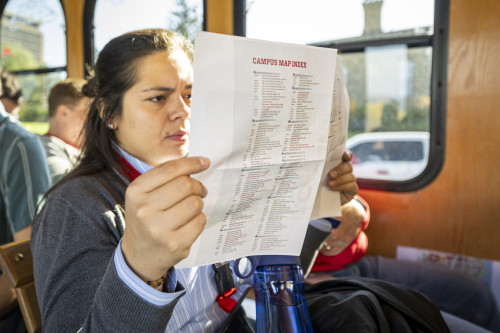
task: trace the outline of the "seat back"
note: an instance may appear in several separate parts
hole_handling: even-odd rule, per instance
[[[33,265],[33,260],[30,248],[30,242],[28,240],[9,243],[0,247],[0,265],[9,282],[14,289],[28,332],[41,332],[41,317],[34,284]]]

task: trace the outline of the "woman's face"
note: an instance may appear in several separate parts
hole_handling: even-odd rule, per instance
[[[192,67],[186,54],[179,50],[169,54],[162,51],[154,53],[138,61],[137,82],[123,95],[123,108],[122,113],[113,123],[118,143],[128,153],[152,166],[156,166],[166,161],[185,157],[188,151],[190,123],[190,104],[192,84]]]

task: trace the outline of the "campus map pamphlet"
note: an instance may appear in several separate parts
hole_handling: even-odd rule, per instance
[[[198,32],[195,43],[193,91],[190,143],[190,156],[205,156],[211,159],[211,167],[202,173],[191,176],[202,182],[208,189],[208,195],[204,200],[207,223],[204,231],[192,246],[189,257],[178,264],[177,268],[199,266],[252,255],[299,255],[310,219],[340,215],[340,193],[328,190],[324,184],[329,170],[340,162],[345,146],[349,106],[342,69],[336,50],[309,46],[270,42],[204,32]]]

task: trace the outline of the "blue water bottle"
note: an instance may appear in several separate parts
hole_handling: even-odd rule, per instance
[[[256,256],[248,257],[252,265],[252,269],[245,276],[239,272],[238,264],[235,265],[235,271],[240,277],[245,278],[252,276],[256,303],[256,311],[257,333],[311,333],[313,332],[304,294],[304,275],[300,263],[299,257],[293,256],[280,256],[271,255],[267,256]]]

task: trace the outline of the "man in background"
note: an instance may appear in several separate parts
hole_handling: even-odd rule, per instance
[[[82,79],[66,79],[53,86],[49,94],[49,128],[48,133],[41,137],[45,149],[47,154],[47,161],[52,179],[53,185],[57,182],[69,171],[74,167],[77,162],[84,136],[82,131],[90,105],[91,99],[83,95],[82,88],[86,81]]]
[[[51,182],[43,148],[38,136],[25,129],[12,114],[7,113],[2,103],[0,103],[0,245],[14,241],[18,241],[30,238],[32,220],[38,203],[51,185]],[[4,275],[0,272],[0,332],[25,332],[25,325],[13,291]],[[0,87],[0,94],[2,102],[6,101],[9,108],[8,99],[19,101],[19,98],[12,98],[18,94],[11,95],[11,87],[8,82],[5,95]],[[2,81],[4,81],[4,75],[1,75]]]
[[[21,105],[24,103],[24,97],[22,93],[21,86],[16,76],[8,72],[2,72],[0,78],[1,76],[1,82],[3,89],[3,93],[0,95],[0,99],[6,111],[14,117],[18,119]]]

